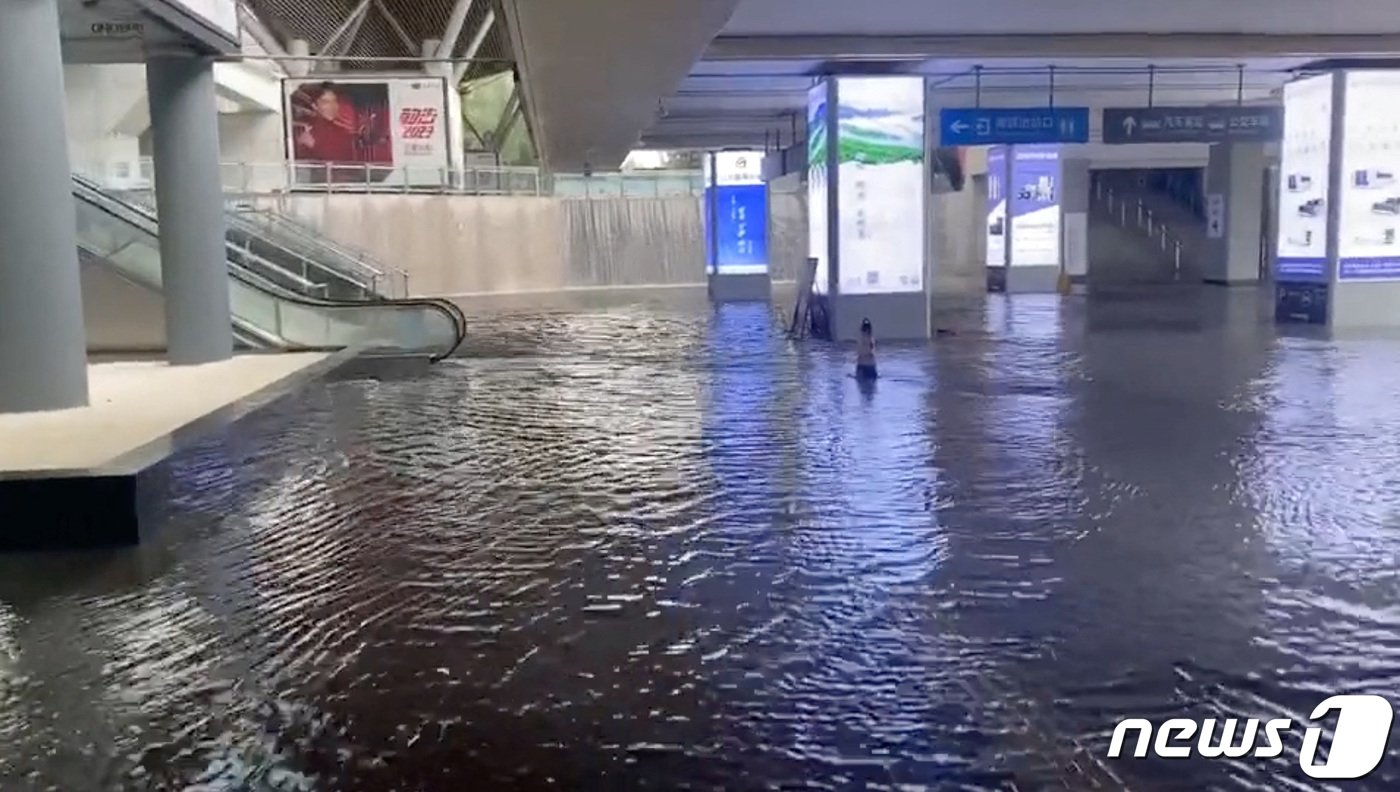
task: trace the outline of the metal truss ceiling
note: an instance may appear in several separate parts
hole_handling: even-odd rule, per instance
[[[303,39],[309,42],[312,54],[335,54],[343,57],[346,64],[355,68],[374,69],[394,68],[395,64],[382,61],[358,61],[354,58],[421,57],[421,41],[441,38],[457,0],[371,0],[362,20],[345,29],[345,25],[360,9],[362,0],[244,0],[249,8],[284,41]],[[494,15],[494,21],[473,57],[477,63],[471,71],[472,76],[508,69],[512,58],[507,34],[495,0],[474,0],[452,51],[453,57],[462,57],[488,15]],[[341,30],[334,53],[325,53],[326,45]]]

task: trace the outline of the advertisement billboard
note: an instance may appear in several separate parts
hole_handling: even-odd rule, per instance
[[[380,77],[327,80],[285,79],[284,92],[288,160],[292,165],[294,185],[361,184],[368,186],[434,186],[447,183],[450,145],[446,120],[446,85],[444,79],[421,77],[387,78]]]
[[[828,84],[823,80],[808,91],[806,136],[808,157],[807,170],[807,203],[809,239],[808,255],[817,261],[812,291],[821,294],[827,293],[829,287],[828,186]]]
[[[712,204],[706,221],[714,220],[714,227],[707,235],[710,251],[711,270],[719,274],[761,274],[767,272],[767,187],[762,178],[763,153],[756,151],[719,152],[706,159],[712,162],[707,170],[711,176],[706,194]]]
[[[1400,241],[1396,237],[1400,225],[1400,105],[1393,100],[1400,88],[1400,73],[1385,71],[1359,71],[1347,73],[1342,166],[1338,245],[1338,280],[1400,280]]]
[[[1280,160],[1276,281],[1324,281],[1328,279],[1327,258],[1327,208],[1331,136],[1332,76],[1324,75],[1287,84],[1284,88],[1284,130]]]
[[[919,291],[923,290],[925,205],[924,84],[920,77],[863,77],[837,79],[838,214],[840,224],[838,236],[840,291],[845,294],[868,294]]]
[[[986,249],[986,266],[991,267],[1006,267],[1006,246],[1008,217],[1007,212],[1007,150],[1002,146],[988,148],[987,159]]]
[[[1061,212],[1060,205],[1061,171],[1060,151],[1057,144],[1021,145],[1012,147],[1009,199],[1011,237],[1010,266],[1061,266]]]

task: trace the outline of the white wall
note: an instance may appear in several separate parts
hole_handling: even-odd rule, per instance
[[[263,199],[268,207],[296,218],[339,243],[367,252],[384,267],[407,271],[411,294],[444,296],[625,286],[703,284],[705,279],[701,202],[698,197],[564,199],[551,197],[382,194],[360,195],[291,194]]]
[[[139,178],[140,137],[150,126],[143,64],[76,64],[64,66],[67,132],[73,170],[121,186],[122,180]],[[285,158],[281,114],[267,108],[268,89],[278,78],[270,71],[242,65],[230,71],[227,64],[218,64],[215,73],[220,92],[220,139],[223,160],[277,164]],[[280,170],[268,169],[260,175],[264,180],[280,176]]]

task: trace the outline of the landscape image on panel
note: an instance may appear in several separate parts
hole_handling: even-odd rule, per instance
[[[823,82],[809,90],[807,109],[808,177],[808,202],[809,256],[817,260],[813,289],[819,295],[828,291],[827,156],[828,137],[827,132],[827,106],[828,86]]]
[[[872,78],[841,78],[838,83],[839,218],[840,286],[842,293],[886,293],[922,290],[924,249],[924,87],[921,78],[876,77]]]

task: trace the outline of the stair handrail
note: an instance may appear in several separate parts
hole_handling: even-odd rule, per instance
[[[1146,206],[1140,198],[1132,199],[1128,196],[1117,195],[1111,187],[1105,188],[1100,179],[1095,184],[1094,195],[1105,206],[1109,218],[1124,229],[1142,231],[1150,241],[1158,242],[1163,253],[1171,257],[1173,268],[1173,280],[1180,280],[1182,275],[1182,258],[1183,244],[1180,238],[1163,222],[1156,218],[1150,207]],[[1131,223],[1129,209],[1130,199],[1133,205]]]

